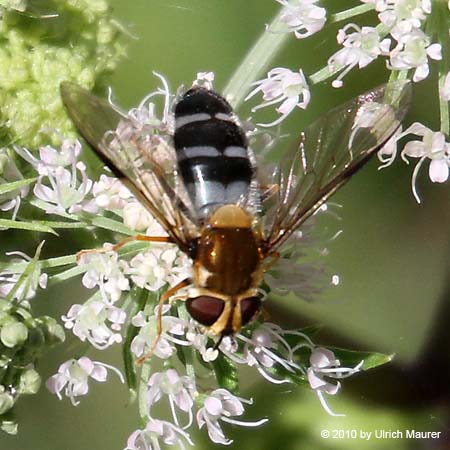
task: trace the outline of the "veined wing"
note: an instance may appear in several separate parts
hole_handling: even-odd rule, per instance
[[[112,107],[110,103],[95,96],[83,88],[73,83],[64,82],[60,85],[62,98],[71,118],[82,135],[117,178],[122,181],[142,204],[157,220],[180,249],[188,253],[193,239],[196,235],[196,220],[189,206],[180,197],[177,192],[177,174],[174,163],[171,171],[163,168],[163,163],[174,157],[170,153],[171,149],[164,145],[162,140],[155,143],[151,141],[152,137],[140,130],[125,116]]]
[[[302,132],[298,143],[286,151],[273,171],[265,180],[274,187],[275,192],[268,200],[265,206],[267,210],[263,219],[264,239],[267,254],[277,249],[306,219],[312,215],[357,171],[389,140],[400,126],[401,121],[407,112],[411,98],[411,85],[407,82],[399,81],[380,86],[328,112]]]

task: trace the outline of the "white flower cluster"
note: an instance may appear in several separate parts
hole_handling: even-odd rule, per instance
[[[81,150],[81,145],[78,141],[72,142],[64,139],[60,151],[49,146],[41,147],[39,151],[39,159],[32,155],[28,150],[15,146],[14,150],[28,162],[38,172],[38,179],[33,188],[33,192],[37,200],[35,204],[49,214],[54,214],[66,217],[68,214],[77,213],[83,210],[89,211],[89,204],[85,199],[91,190],[93,183],[87,176],[85,163],[78,160]]]
[[[218,350],[208,346],[210,340],[197,327],[193,321],[169,315],[170,307],[165,305],[163,313],[163,332],[152,356],[166,360],[176,355],[176,346],[183,348],[192,347],[198,351],[206,362],[216,360],[220,353],[238,365],[253,367],[269,382],[279,384],[292,382],[291,376],[303,377],[317,394],[325,410],[331,415],[335,415],[327,405],[324,395],[335,395],[340,389],[340,382],[334,380],[347,377],[359,371],[363,362],[352,368],[343,368],[330,350],[315,346],[308,336],[298,331],[290,331],[268,322],[260,325],[248,335],[241,333],[232,338],[223,338]],[[193,444],[188,432],[195,420],[199,428],[206,426],[210,438],[214,443],[227,444],[233,442],[225,436],[220,422],[249,427],[260,426],[268,420],[264,419],[253,422],[243,421],[236,418],[244,414],[244,405],[252,403],[222,388],[215,389],[206,395],[198,391],[195,377],[179,374],[174,368],[164,372],[154,373],[147,382],[147,392],[144,396],[148,422],[145,428],[134,431],[128,441],[126,450],[138,450],[145,444],[150,448],[158,448],[159,442],[175,445]],[[107,368],[119,372],[110,366],[84,357],[78,360],[70,360],[61,365],[57,373],[48,380],[47,387],[61,399],[62,393],[70,398],[73,404],[78,404],[77,397],[88,394],[88,382],[90,378],[101,382],[106,381]],[[131,351],[139,358],[155,340],[157,308],[148,319],[141,311],[133,319],[133,325],[141,329],[131,343]],[[152,416],[152,407],[164,398],[168,401],[172,417],[172,421],[162,421]],[[296,362],[296,353],[306,349],[310,352],[310,366]],[[295,345],[288,344],[287,337],[295,337]]]
[[[438,42],[433,43],[431,37],[425,32],[425,24],[432,11],[432,0],[361,0],[362,2],[373,5],[378,14],[380,24],[375,27],[360,27],[354,24],[347,24],[338,33],[337,40],[343,47],[327,61],[331,71],[342,70],[341,74],[332,83],[334,87],[341,87],[343,77],[356,65],[361,69],[381,55],[387,57],[386,65],[389,70],[396,71],[414,70],[412,80],[417,83],[428,77],[430,60],[438,61],[442,59],[442,45]],[[406,130],[397,134],[388,145],[380,149],[379,156],[384,168],[394,161],[397,151],[397,143],[400,138],[410,134],[420,136],[422,140],[408,142],[401,152],[402,159],[408,163],[407,157],[419,159],[412,177],[412,189],[416,200],[421,203],[416,187],[416,179],[420,168],[425,160],[429,159],[429,177],[432,182],[442,183],[448,180],[450,167],[449,145],[445,140],[445,135],[441,132],[434,132],[421,123],[415,123]],[[448,74],[440,89],[440,99],[447,103],[450,98],[450,75]],[[448,29],[444,38],[448,40]]]
[[[327,63],[333,72],[346,68],[333,83],[334,87],[342,87],[342,77],[358,64],[359,69],[364,67],[381,55],[388,57],[387,66],[390,70],[405,70],[414,69],[413,81],[417,82],[426,78],[429,73],[429,59],[440,60],[442,47],[440,43],[432,43],[430,38],[422,29],[427,17],[431,12],[431,0],[361,0],[365,3],[372,3],[379,14],[380,25],[376,27],[360,27],[354,24],[348,24],[338,32],[337,40],[344,48],[331,57]],[[348,34],[349,29],[354,31]]]
[[[131,362],[147,356],[151,348],[153,358],[162,359],[166,368],[186,365],[185,374],[172,368],[139,380],[146,385],[140,400],[140,411],[146,427],[134,431],[128,439],[126,450],[159,449],[162,443],[180,446],[193,445],[189,432],[190,427],[206,428],[212,442],[228,445],[232,442],[223,431],[224,424],[252,427],[260,426],[268,420],[242,421],[246,405],[253,402],[240,397],[220,383],[206,390],[196,385],[196,364],[183,361],[179,353],[188,352],[213,370],[223,357],[231,366],[247,366],[253,368],[266,380],[275,384],[295,382],[308,383],[318,395],[326,410],[332,414],[324,399],[324,394],[335,394],[341,386],[332,379],[355,373],[360,368],[342,368],[333,353],[315,346],[306,334],[296,331],[287,331],[272,323],[255,324],[251,330],[244,330],[233,338],[228,337],[218,340],[205,334],[205,330],[188,317],[183,302],[159,305],[157,299],[164,289],[190,277],[192,263],[187,256],[174,246],[166,243],[132,243],[119,253],[113,244],[106,243],[97,251],[83,251],[76,256],[77,264],[64,272],[64,276],[82,275],[82,285],[94,293],[85,301],[72,305],[62,319],[64,326],[83,342],[87,342],[99,351],[118,343],[123,344]],[[27,191],[14,192],[12,209],[16,212],[22,200],[33,193],[32,204],[49,214],[57,215],[79,226],[88,227],[100,224],[112,231],[121,231],[132,236],[138,232],[151,236],[165,236],[164,231],[158,223],[117,179],[103,174],[97,181],[89,179],[86,168],[80,160],[81,146],[79,142],[64,141],[60,150],[48,146],[41,148],[37,158],[25,149],[16,147],[14,151],[30,164],[36,175],[34,185]],[[122,145],[130,135],[137,136],[154,152],[160,151],[161,165],[167,164],[169,171],[172,163],[162,147],[168,144],[173,127],[170,94],[164,79],[163,88],[147,96],[140,106],[129,113],[130,122],[121,123],[110,144]],[[60,365],[58,372],[47,381],[47,388],[59,398],[68,397],[75,406],[81,397],[88,394],[91,381],[105,382],[111,370],[124,382],[121,372],[109,365],[83,356],[77,359],[72,358]],[[300,102],[305,107],[310,98],[303,73],[290,74],[282,70],[273,70],[272,87],[261,84],[254,91],[269,89],[267,102],[273,104],[281,101],[280,112],[285,115]],[[4,270],[0,275],[0,296],[7,296],[17,284],[28,264],[36,263],[28,283],[14,292],[16,299],[27,300],[34,296],[38,286],[45,287],[48,275],[40,272],[41,262],[20,253],[19,271]],[[166,400],[172,413],[169,421],[154,417],[154,405]],[[213,73],[199,73],[195,85],[212,87]],[[162,96],[164,105],[161,117],[156,116],[156,107],[150,100],[155,96]],[[18,170],[13,172],[13,181],[24,179]],[[160,337],[156,340],[159,317],[162,327]],[[136,306],[138,297],[146,299],[145,305]],[[123,338],[130,329],[134,331],[129,341]],[[305,282],[314,272],[307,270]],[[287,95],[293,95],[295,100],[282,99]],[[307,291],[312,292],[314,288],[307,286]]]
[[[442,43],[447,42],[450,29],[450,23],[438,29],[429,27],[430,23],[437,24],[438,5],[429,0],[360,0],[366,5],[360,5],[335,14],[333,20],[345,20],[372,10],[377,11],[378,23],[374,26],[361,26],[355,23],[347,23],[338,30],[337,41],[341,48],[328,59],[326,67],[307,78],[301,69],[295,71],[282,67],[277,67],[269,71],[266,77],[253,83],[255,87],[247,96],[245,100],[251,99],[258,93],[262,94],[263,101],[251,110],[256,111],[261,108],[277,104],[276,111],[279,115],[278,119],[266,124],[257,124],[263,128],[278,125],[297,107],[306,109],[311,99],[309,84],[319,82],[331,77],[337,76],[332,82],[332,87],[339,88],[343,86],[343,78],[354,68],[362,69],[380,57],[385,57],[386,67],[391,73],[391,79],[407,77],[410,70],[413,82],[419,82],[427,78],[430,72],[430,62],[439,61],[439,98],[441,109],[441,131],[433,131],[423,124],[415,123],[404,132],[399,134],[380,150],[379,157],[385,167],[393,162],[397,153],[397,141],[410,133],[422,137],[421,141],[413,141],[405,146],[400,155],[407,162],[407,157],[419,159],[412,177],[412,187],[415,198],[420,203],[415,183],[420,168],[425,161],[429,160],[429,177],[432,182],[441,183],[448,181],[450,170],[449,144],[446,137],[449,128],[450,74],[448,63],[442,60]],[[317,5],[317,0],[275,0],[283,6],[279,19],[285,31],[293,32],[297,38],[306,38],[321,30],[325,23],[327,13],[324,8]],[[274,31],[268,26],[268,32],[281,32],[278,28]]]

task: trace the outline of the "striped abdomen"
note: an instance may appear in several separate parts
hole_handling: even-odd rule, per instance
[[[193,88],[185,93],[175,107],[176,129],[175,127],[174,141],[179,169],[188,193],[199,217],[203,219],[218,207],[225,204],[236,203],[247,195],[252,176],[252,168],[247,151],[247,140],[244,132],[233,120],[232,109],[225,99],[214,92],[203,88]]]

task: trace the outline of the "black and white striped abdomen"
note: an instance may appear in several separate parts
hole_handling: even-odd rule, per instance
[[[180,173],[189,195],[199,217],[204,219],[217,207],[225,204],[236,203],[247,195],[252,176],[252,169],[247,150],[247,140],[244,132],[234,121],[231,107],[224,98],[212,91],[202,88],[193,88],[185,93],[175,107],[175,118],[176,122],[174,138],[174,144]]]

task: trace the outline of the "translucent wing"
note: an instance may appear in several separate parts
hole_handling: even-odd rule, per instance
[[[126,116],[114,109],[110,103],[95,96],[88,91],[73,83],[64,82],[60,85],[62,98],[71,118],[82,135],[93,148],[101,159],[158,221],[176,244],[188,254],[193,240],[196,236],[197,230],[196,220],[190,208],[177,192],[177,174],[175,167],[173,150],[156,137],[139,128]]]
[[[266,253],[274,251],[309,217],[357,171],[369,160],[372,155],[388,141],[400,126],[400,122],[406,113],[411,99],[411,85],[407,82],[395,82],[381,86],[358,97],[325,114],[301,133],[300,138],[296,145],[285,152],[270,175],[265,175],[265,183],[273,187],[273,193],[265,203],[266,212],[263,218],[265,249]]]

